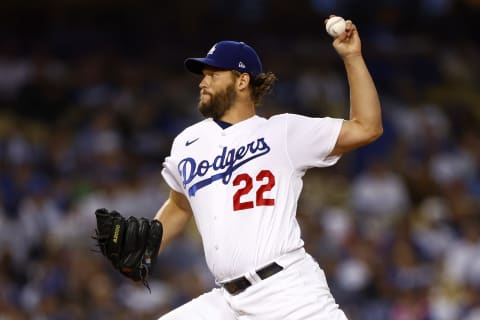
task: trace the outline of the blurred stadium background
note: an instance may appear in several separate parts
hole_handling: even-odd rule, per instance
[[[152,294],[116,273],[100,254],[91,252],[95,208],[102,207],[114,208],[127,215],[152,217],[165,198],[167,190],[160,175],[162,160],[169,152],[171,140],[183,128],[201,118],[196,109],[198,78],[185,72],[182,61],[189,56],[202,56],[217,40],[243,40],[257,49],[267,70],[275,72],[281,81],[259,111],[264,117],[285,111],[315,116],[348,117],[348,90],[342,65],[323,26],[323,19],[332,13],[353,19],[362,35],[364,55],[381,94],[386,132],[376,143],[343,157],[336,167],[308,172],[298,214],[307,248],[322,264],[336,299],[352,320],[479,320],[480,315],[480,0],[430,0],[404,1],[305,0],[173,1],[29,1],[1,0],[0,5],[0,319],[153,319],[209,289],[215,284],[205,265],[202,249],[194,226],[160,257],[151,283]]]

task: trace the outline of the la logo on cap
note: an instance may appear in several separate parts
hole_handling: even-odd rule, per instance
[[[246,68],[246,66],[241,60],[238,64],[238,67],[244,69]]]

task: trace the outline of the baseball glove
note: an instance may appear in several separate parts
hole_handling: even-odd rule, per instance
[[[102,208],[95,211],[97,225],[94,238],[101,253],[111,262],[114,267],[127,277],[135,281],[142,281],[145,286],[149,289],[147,278],[151,273],[153,265],[157,257],[163,233],[163,228],[161,223],[157,220],[150,221],[145,218],[138,219],[132,216],[126,219],[116,211],[112,211]]]

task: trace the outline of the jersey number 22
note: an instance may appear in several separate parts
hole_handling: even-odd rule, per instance
[[[243,183],[242,187],[236,191],[233,197],[233,207],[234,211],[254,208],[252,207],[257,206],[273,206],[275,203],[275,199],[265,198],[264,193],[270,191],[275,185],[275,177],[270,170],[262,170],[256,175],[255,180],[261,182],[265,182],[259,186],[255,192],[255,201],[242,201],[242,197],[248,195],[252,191],[253,187],[253,178],[249,174],[245,173],[238,174],[233,181],[233,186],[238,186]]]

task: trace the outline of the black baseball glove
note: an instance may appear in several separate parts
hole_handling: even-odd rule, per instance
[[[157,220],[150,221],[145,218],[138,219],[132,216],[126,219],[116,211],[112,211],[102,208],[95,211],[97,226],[93,237],[96,241],[101,253],[111,262],[114,267],[127,277],[135,281],[142,281],[145,286],[149,289],[147,278],[151,273],[152,267],[157,257],[163,233],[163,228],[161,223]]]

